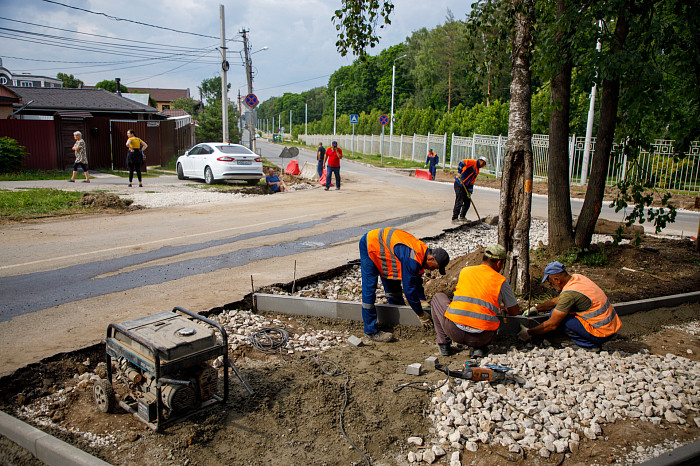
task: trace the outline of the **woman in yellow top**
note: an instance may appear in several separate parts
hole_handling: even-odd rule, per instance
[[[133,178],[134,171],[136,171],[139,183],[139,187],[143,187],[142,182],[141,165],[145,157],[144,157],[143,152],[148,146],[146,142],[137,137],[132,129],[127,130],[128,139],[125,146],[128,148],[127,158],[127,162],[129,169],[129,187],[131,187]]]

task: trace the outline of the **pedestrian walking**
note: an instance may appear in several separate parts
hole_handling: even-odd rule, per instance
[[[323,146],[322,142],[319,142],[318,146],[317,155],[317,171],[320,179],[322,177],[323,173],[323,169],[325,157],[326,150]]]
[[[343,156],[342,151],[338,146],[337,142],[333,140],[332,145],[333,146],[325,150],[324,164],[326,167],[326,185],[325,190],[329,190],[331,183],[331,174],[335,173],[336,190],[340,190],[340,160]]]
[[[454,187],[455,195],[455,200],[452,217],[452,223],[462,223],[466,221],[466,214],[471,204],[471,195],[473,194],[474,184],[481,168],[485,166],[487,162],[485,157],[481,157],[477,160],[471,159],[464,159],[459,162],[458,169],[458,173],[455,177]]]
[[[82,138],[82,133],[76,130],[73,134],[76,142],[72,148],[74,150],[76,158],[72,168],[72,177],[67,182],[75,182],[75,179],[78,172],[78,167],[79,165],[82,169],[86,179],[82,182],[90,183],[88,168],[88,161],[86,151],[86,146],[85,142]]]
[[[561,328],[572,342],[580,347],[596,351],[600,351],[602,345],[613,337],[621,328],[622,324],[614,308],[605,294],[592,280],[580,274],[569,274],[562,263],[556,260],[547,265],[542,283],[547,282],[558,291],[559,295],[550,300],[530,308],[527,312],[529,315],[533,311],[550,311],[549,318],[541,324],[531,329],[522,326],[519,336],[521,340],[526,341],[533,335],[541,335]]]
[[[424,327],[432,328],[430,309],[426,302],[422,276],[425,270],[439,270],[440,274],[445,275],[445,268],[449,263],[450,258],[446,251],[439,248],[431,249],[423,242],[404,231],[394,228],[383,228],[370,231],[361,238],[359,244],[362,285],[362,313],[365,334],[374,341],[389,342],[393,340],[393,333],[381,331],[377,328],[377,314],[375,306],[378,277],[381,278],[387,300],[390,304],[405,305],[403,294]]]
[[[445,293],[436,293],[431,300],[432,315],[437,337],[437,343],[440,355],[447,356],[452,354],[451,342],[473,347],[472,358],[484,357],[488,351],[488,344],[493,340],[500,325],[498,314],[503,304],[508,315],[517,315],[521,312],[511,287],[505,277],[500,274],[506,259],[506,251],[503,246],[496,244],[487,247],[482,257],[481,265],[462,268],[451,302]]]
[[[437,166],[439,162],[439,156],[434,153],[432,149],[429,149],[424,167],[428,167],[432,180],[435,180],[436,176],[436,172]]]
[[[127,130],[128,139],[126,145],[128,150],[127,157],[127,162],[129,170],[129,187],[132,187],[133,175],[135,171],[139,182],[139,187],[143,187],[142,181],[141,166],[145,158],[144,152],[148,146],[146,142],[137,137],[132,129]]]

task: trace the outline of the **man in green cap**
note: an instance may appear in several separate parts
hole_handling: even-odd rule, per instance
[[[472,358],[484,357],[488,351],[487,345],[492,341],[500,324],[497,314],[503,305],[508,315],[520,315],[520,309],[510,284],[500,273],[505,264],[507,253],[503,246],[496,244],[487,246],[480,265],[462,268],[452,301],[443,293],[436,293],[431,301],[432,316],[435,327],[440,355],[447,356],[451,354],[451,341],[473,347]]]

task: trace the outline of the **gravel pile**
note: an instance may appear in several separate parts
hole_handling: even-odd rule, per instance
[[[475,453],[484,445],[501,445],[514,454],[522,454],[524,450],[534,451],[543,458],[569,451],[577,453],[582,437],[594,440],[603,435],[603,426],[629,417],[656,424],[700,424],[700,363],[670,354],[662,357],[643,352],[638,354],[604,351],[599,354],[572,348],[550,348],[529,348],[523,352],[512,347],[506,354],[491,355],[481,360],[480,365],[499,364],[512,368],[503,384],[492,384],[454,379],[439,389],[431,401],[433,408],[429,417],[434,423],[432,445],[447,451],[467,450]],[[669,445],[635,448],[635,458],[659,456]],[[432,455],[424,459],[425,452],[416,451],[406,457],[409,462],[423,461],[429,463]]]
[[[234,351],[242,346],[250,346],[250,336],[254,333],[265,328],[273,327],[285,329],[289,335],[289,339],[285,347],[280,349],[286,354],[293,354],[297,352],[324,351],[330,348],[344,343],[350,335],[348,332],[341,332],[325,330],[306,329],[295,321],[290,321],[286,324],[281,320],[254,314],[250,311],[244,310],[233,310],[211,317],[222,324],[226,330],[228,335],[230,350]],[[294,322],[294,327],[286,327],[290,322]]]

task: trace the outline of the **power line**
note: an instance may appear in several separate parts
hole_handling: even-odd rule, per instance
[[[327,77],[332,76],[329,74],[325,74],[327,75],[323,75],[316,77],[307,79],[288,83],[264,88],[256,89],[256,91],[268,90],[271,89],[288,86],[290,85],[297,84]]]
[[[128,22],[148,27],[179,33],[214,39],[219,39],[219,37],[212,36],[169,28],[142,22],[113,16],[102,12],[97,12],[86,9],[65,4],[51,0],[41,0],[45,2],[53,4],[95,15],[103,16],[112,20]]]

